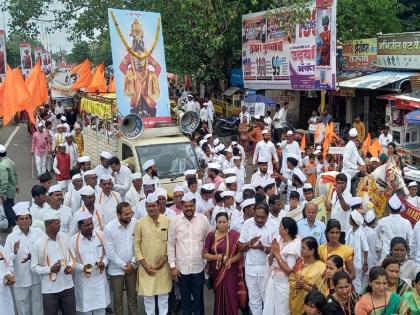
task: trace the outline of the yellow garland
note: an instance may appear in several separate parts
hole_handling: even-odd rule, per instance
[[[161,22],[160,17],[158,17],[157,29],[152,47],[151,49],[147,51],[143,54],[139,54],[132,49],[129,45],[124,36],[117,22],[115,15],[113,11],[111,11],[111,16],[119,36],[121,39],[125,47],[130,54],[136,58],[140,60],[143,60],[150,56],[155,48],[156,47],[160,32]]]

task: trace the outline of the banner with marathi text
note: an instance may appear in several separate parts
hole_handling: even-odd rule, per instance
[[[325,89],[336,89],[336,0],[328,1],[313,1],[309,8],[310,14],[305,22],[298,24],[293,24],[296,13],[287,8],[283,8],[244,15],[242,17],[242,62],[244,86],[250,89],[289,89],[302,90]]]
[[[23,75],[26,76],[30,73],[31,70],[33,65],[32,56],[31,46],[30,43],[25,42],[21,42],[20,45],[20,50],[21,66],[21,70]]]
[[[377,56],[377,38],[369,38],[367,39],[362,39],[347,41],[342,44],[343,48],[342,54],[343,58],[342,71],[355,71],[370,72],[376,70]]]
[[[420,208],[418,208],[413,205],[405,200],[401,198],[401,200],[405,208],[405,210],[401,212],[401,216],[409,220],[413,227],[419,220],[420,222]]]
[[[112,9],[108,9],[109,24],[116,90],[118,110],[123,116],[133,113],[140,114],[145,127],[153,127],[155,123],[171,121],[166,67],[163,41],[161,17],[159,13]]]
[[[6,70],[7,59],[6,56],[6,39],[5,32],[4,30],[0,30],[0,75],[3,79],[5,78]]]

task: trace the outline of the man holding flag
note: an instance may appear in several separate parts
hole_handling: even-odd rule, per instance
[[[352,192],[356,186],[356,176],[360,172],[364,173],[366,171],[365,164],[361,156],[359,155],[356,143],[358,133],[356,129],[352,128],[349,132],[350,139],[346,145],[344,149],[343,160],[343,167],[342,172],[346,174],[346,175],[352,182]]]

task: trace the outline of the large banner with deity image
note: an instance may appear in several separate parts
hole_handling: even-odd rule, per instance
[[[243,15],[242,20],[242,55],[243,75],[245,88],[256,89],[289,89],[302,90],[325,89],[335,89],[336,85],[336,0],[318,0],[312,2],[308,8],[308,16],[306,20],[300,23],[295,22],[303,9],[296,9],[284,8]]]
[[[159,13],[112,9],[109,9],[109,24],[116,90],[117,103],[119,112],[124,116],[133,113],[141,115],[145,128],[152,127],[159,122],[167,122],[171,120],[170,113],[166,66],[164,52],[161,18]]]

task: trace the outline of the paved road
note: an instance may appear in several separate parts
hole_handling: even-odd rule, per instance
[[[32,157],[30,153],[31,145],[31,138],[27,132],[26,125],[23,124],[19,126],[10,125],[6,127],[0,128],[0,144],[6,143],[12,133],[18,128],[18,130],[9,144],[7,148],[7,155],[15,161],[17,169],[20,192],[15,198],[15,202],[22,201],[31,201],[31,196],[30,191],[33,185],[38,184],[35,164],[33,169],[34,175],[32,178],[32,169],[31,165],[32,161]],[[213,293],[211,292],[205,287],[205,313],[210,315],[213,311]],[[139,296],[138,303],[138,314],[145,315],[143,304],[143,300]],[[3,233],[0,233],[0,244],[4,245],[7,234]]]

